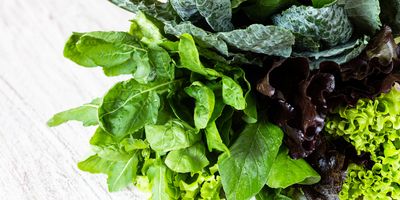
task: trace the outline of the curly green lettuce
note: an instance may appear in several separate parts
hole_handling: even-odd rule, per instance
[[[331,134],[342,137],[353,145],[359,153],[364,152],[370,153],[371,159],[374,163],[372,168],[359,165],[351,164],[348,169],[347,177],[340,194],[340,199],[356,199],[360,198],[367,199],[400,199],[400,156],[400,121],[400,92],[397,88],[393,88],[390,92],[382,95],[373,100],[367,99],[360,99],[354,107],[339,107],[334,111],[334,115],[329,118],[326,123],[325,130]]]

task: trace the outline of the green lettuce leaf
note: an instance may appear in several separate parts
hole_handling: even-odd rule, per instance
[[[224,154],[218,159],[219,170],[222,180],[222,184],[225,192],[228,199],[249,199],[260,191],[266,183],[268,175],[270,171],[281,144],[282,143],[283,133],[280,128],[272,124],[263,122],[260,121],[254,124],[248,124],[235,142],[230,148],[230,156]]]
[[[97,125],[98,123],[97,111],[102,100],[99,98],[95,99],[90,103],[86,104],[82,106],[75,108],[55,114],[47,123],[48,126],[53,127],[73,120],[82,122],[83,126],[88,126]]]

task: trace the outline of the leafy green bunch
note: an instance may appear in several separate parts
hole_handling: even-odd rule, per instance
[[[336,136],[340,136],[350,142],[355,147],[359,154],[366,152],[370,153],[371,159],[374,163],[371,168],[364,166],[353,164],[348,167],[347,177],[340,194],[340,199],[355,199],[359,198],[368,199],[396,199],[400,198],[399,188],[400,180],[399,166],[400,160],[400,106],[398,103],[400,99],[400,92],[397,88],[393,88],[389,93],[380,96],[373,100],[363,99],[358,101],[357,105],[353,108],[349,107],[341,107],[337,109],[327,122],[325,128],[327,132]]]
[[[95,154],[78,164],[79,169],[93,173],[103,173],[108,175],[108,187],[110,191],[119,191],[132,183],[141,189],[151,192],[151,199],[218,199],[222,198],[237,199],[248,199],[259,193],[263,187],[272,188],[286,188],[294,184],[312,184],[318,182],[321,177],[303,160],[294,160],[289,157],[287,148],[282,145],[283,132],[264,118],[258,116],[254,96],[244,71],[240,68],[229,65],[225,62],[216,62],[211,58],[200,54],[191,35],[185,33],[176,41],[167,39],[153,22],[145,14],[138,12],[134,19],[129,32],[102,32],[74,33],[67,42],[64,51],[65,56],[80,65],[87,67],[101,66],[107,76],[129,74],[131,78],[116,84],[102,97],[80,107],[68,110],[57,114],[47,123],[52,127],[71,120],[81,121],[84,126],[98,125],[97,129],[90,141]],[[279,169],[283,167],[289,167],[284,171]]]

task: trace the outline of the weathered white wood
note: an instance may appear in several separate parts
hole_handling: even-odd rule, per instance
[[[44,123],[56,112],[85,103],[96,97],[101,96],[111,85],[122,78],[105,78],[100,69],[90,69],[82,68],[63,58],[62,53],[64,43],[72,31],[81,32],[99,30],[128,30],[131,14],[114,6],[105,0],[0,0],[0,199],[37,199],[41,200],[52,199],[144,199],[144,195],[132,188],[118,193],[108,193],[105,176],[88,174],[77,169],[76,163],[91,154],[88,142],[94,128],[83,128],[79,123],[73,123],[50,129]]]

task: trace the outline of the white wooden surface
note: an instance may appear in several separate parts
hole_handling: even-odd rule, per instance
[[[73,123],[50,129],[45,124],[51,115],[59,111],[85,103],[96,97],[101,96],[117,79],[104,78],[100,69],[90,69],[82,68],[63,58],[62,51],[64,43],[72,31],[82,32],[100,30],[128,30],[131,14],[114,6],[105,0],[0,0],[0,199],[16,199],[20,200],[29,199],[38,199],[42,200],[55,199],[89,200],[94,199],[144,199],[145,197],[133,188],[117,193],[108,193],[106,185],[106,177],[101,175],[94,175],[82,172],[77,169],[76,163],[91,154],[88,142],[94,128],[84,128],[77,123]]]

